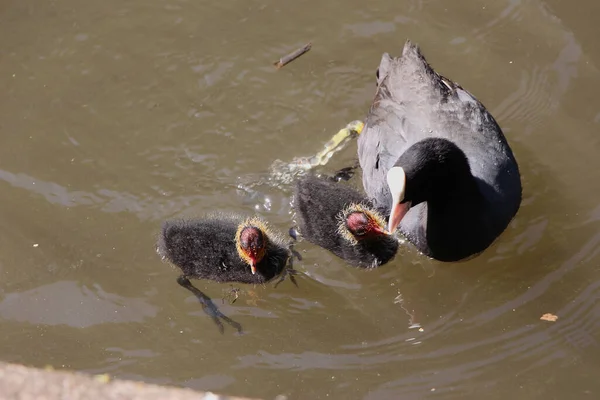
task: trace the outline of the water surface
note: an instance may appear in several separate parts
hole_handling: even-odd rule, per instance
[[[596,2],[586,0],[574,6],[560,1],[475,1],[463,4],[438,1],[183,1],[56,1],[7,0],[0,5],[0,255],[1,360],[108,374],[119,377],[255,397],[390,399],[506,399],[561,399],[594,398],[599,395],[600,325],[600,171],[597,94],[600,82]],[[405,244],[394,262],[370,273],[350,268],[327,252],[303,242],[298,289],[288,281],[276,287],[244,287],[235,304],[220,301],[230,285],[196,282],[226,313],[245,327],[241,337],[229,328],[221,335],[190,293],[176,285],[177,272],[161,262],[153,250],[157,231],[164,219],[218,210],[260,214],[283,232],[290,227],[289,186],[256,185],[251,192],[239,188],[263,177],[273,159],[289,160],[318,151],[329,137],[351,120],[364,118],[375,90],[375,70],[384,51],[398,55],[407,37],[420,44],[435,69],[455,80],[483,101],[500,123],[519,161],[524,189],[522,208],[505,233],[482,255],[465,263],[443,264],[425,258]],[[310,40],[312,51],[277,72],[271,62]],[[357,151],[354,142],[322,170],[326,172],[352,164]],[[547,312],[560,317],[553,323],[538,319]]]

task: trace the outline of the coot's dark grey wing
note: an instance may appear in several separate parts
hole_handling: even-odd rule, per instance
[[[520,181],[517,163],[499,126],[483,105],[472,95],[457,84],[435,72],[427,62],[417,46],[407,40],[401,58],[391,58],[387,53],[383,55],[378,72],[378,88],[363,131],[358,140],[358,154],[363,173],[363,186],[368,195],[377,201],[379,207],[389,204],[391,200],[385,177],[387,172],[401,155],[413,144],[428,137],[437,137],[449,139],[462,149],[469,161],[473,175],[480,180],[482,193],[492,202],[499,204],[510,198],[520,198]]]
[[[358,155],[363,174],[363,185],[366,193],[377,202],[379,207],[392,202],[386,182],[386,173],[395,163],[398,158],[410,145],[431,135],[433,128],[428,105],[433,99],[439,99],[439,90],[432,86],[431,79],[432,71],[416,47],[407,41],[402,58],[391,58],[386,52],[382,57],[378,71],[378,87],[363,130],[358,139]]]

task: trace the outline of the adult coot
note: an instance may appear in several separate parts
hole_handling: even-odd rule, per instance
[[[293,203],[296,214],[296,219],[301,236],[310,242],[327,249],[353,266],[365,268],[374,268],[386,263],[394,257],[398,248],[398,242],[396,238],[386,232],[384,219],[372,207],[366,196],[348,186],[329,179],[309,175],[297,180]]]
[[[164,221],[158,240],[157,251],[161,258],[180,268],[183,274],[176,280],[180,285],[193,292],[200,301],[205,312],[211,316],[222,332],[224,327],[218,318],[221,318],[241,331],[241,326],[221,313],[207,296],[191,284],[189,278],[212,280],[218,282],[265,283],[282,274],[286,268],[290,255],[290,250],[280,235],[268,228],[265,222],[257,217],[247,218],[231,215],[215,215],[202,219]]]
[[[517,162],[497,122],[476,98],[457,84],[435,72],[421,53],[417,45],[407,41],[400,58],[393,58],[384,53],[377,74],[377,91],[364,128],[358,140],[358,155],[363,174],[363,183],[366,193],[375,201],[377,208],[389,217],[388,230],[392,232],[397,228],[423,253],[438,260],[455,261],[474,255],[486,249],[505,229],[518,210],[521,202],[521,183]]]

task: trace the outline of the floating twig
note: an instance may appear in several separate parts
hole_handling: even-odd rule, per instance
[[[276,68],[279,69],[302,55],[310,50],[312,46],[312,42],[311,44],[310,42],[298,49],[282,57],[277,61],[273,63]]]

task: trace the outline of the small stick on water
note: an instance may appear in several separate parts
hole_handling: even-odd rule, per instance
[[[311,44],[310,42],[298,49],[282,57],[277,61],[273,63],[276,68],[279,69],[302,55],[310,50],[312,46],[312,42]]]

